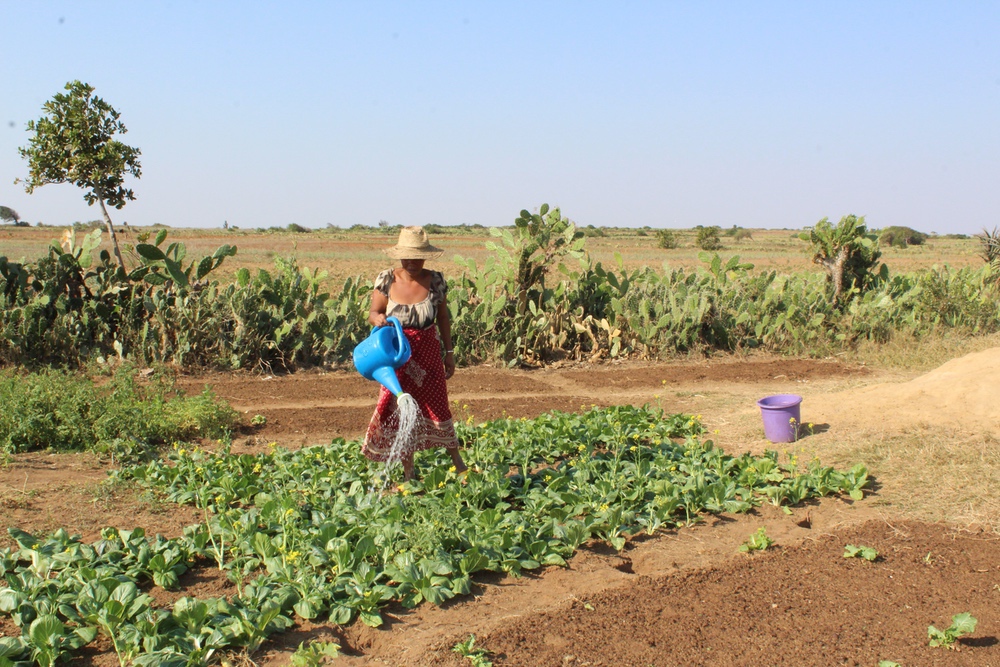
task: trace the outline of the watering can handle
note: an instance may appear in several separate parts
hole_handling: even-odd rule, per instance
[[[393,325],[397,333],[398,345],[398,352],[393,362],[397,363],[401,362],[405,352],[404,344],[405,336],[401,323],[396,317],[388,317],[386,321]]]

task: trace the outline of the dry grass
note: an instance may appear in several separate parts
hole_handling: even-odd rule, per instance
[[[962,527],[977,526],[1000,533],[1000,443],[991,436],[983,434],[966,434],[915,429],[900,433],[856,432],[829,437],[825,434],[804,438],[789,449],[803,463],[818,457],[825,466],[848,467],[860,462],[866,465],[874,479],[874,494],[868,500],[883,506],[890,515],[927,521],[941,521]]]
[[[952,333],[918,338],[902,334],[894,336],[888,343],[877,343],[864,342],[857,349],[838,356],[840,358],[866,364],[871,367],[891,371],[905,370],[913,374],[925,372],[937,367],[949,360],[972,353],[1000,346],[1000,333],[973,337]]]
[[[831,424],[816,424],[817,432],[790,444],[776,444],[766,441],[756,400],[763,395],[761,386],[731,385],[665,395],[661,406],[666,410],[702,414],[710,436],[716,444],[734,455],[747,451],[758,455],[767,450],[777,450],[783,464],[793,457],[803,466],[813,460],[842,469],[863,462],[875,480],[874,493],[864,501],[879,506],[886,516],[931,521],[940,521],[962,527],[978,526],[1000,534],[1000,441],[988,434],[956,431],[940,427],[896,427],[878,422],[878,405],[862,406],[875,417],[868,425],[858,426],[855,421],[830,419]],[[830,379],[807,385],[791,386],[776,385],[763,391],[798,393],[807,396],[803,404],[803,421],[808,423],[810,398],[867,384],[906,381],[918,373],[893,368],[866,378]],[[986,340],[948,348],[957,356],[991,346]],[[994,336],[992,346],[1000,344]]]
[[[241,266],[252,270],[273,268],[275,257],[294,257],[301,266],[328,271],[330,285],[337,285],[349,276],[372,276],[390,261],[379,250],[395,243],[395,235],[341,230],[318,230],[308,233],[277,231],[202,229],[169,229],[168,242],[179,241],[185,244],[190,258],[211,254],[221,244],[237,245],[238,254],[225,262],[217,274],[219,279],[227,281]],[[617,267],[619,256],[624,269],[631,270],[648,266],[659,270],[663,267],[691,269],[702,266],[693,230],[675,230],[681,246],[670,250],[658,248],[655,231],[618,229],[608,231],[606,236],[588,238],[587,248],[593,259],[609,267]],[[724,248],[719,253],[725,258],[736,254],[759,270],[772,269],[787,273],[819,271],[811,262],[807,243],[799,239],[793,230],[753,230],[753,238],[737,242],[729,237],[722,237]],[[930,240],[927,245],[905,249],[886,248],[883,257],[893,271],[914,271],[942,264],[958,267],[982,265],[977,239],[941,239]],[[14,260],[36,258],[43,255],[51,242],[60,238],[66,227],[18,228],[0,228],[0,254]],[[434,266],[450,274],[460,270],[454,259],[456,255],[474,259],[481,265],[489,253],[485,246],[490,236],[484,231],[477,233],[463,232],[435,234],[432,242],[447,249],[445,254]],[[143,234],[155,235],[157,229],[133,227],[122,231],[121,244],[141,242]]]

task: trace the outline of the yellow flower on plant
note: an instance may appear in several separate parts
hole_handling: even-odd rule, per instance
[[[287,554],[286,559],[289,563],[294,563],[298,560],[300,556],[300,552],[293,550]]]
[[[253,469],[253,473],[260,473],[262,469],[262,467],[261,463],[256,463]]]
[[[443,481],[441,481],[437,486],[437,488],[442,488],[445,486],[445,482]]]
[[[449,467],[448,472],[453,473],[455,473],[457,470],[456,466],[453,465]]]

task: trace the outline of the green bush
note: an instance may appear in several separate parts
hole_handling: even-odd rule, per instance
[[[84,450],[108,453],[138,455],[155,445],[178,440],[223,436],[237,424],[238,414],[209,391],[190,397],[180,395],[172,389],[169,378],[159,378],[147,383],[138,382],[133,369],[122,366],[105,386],[99,386],[84,375],[61,370],[45,370],[37,372],[18,372],[10,369],[0,370],[0,403],[5,407],[0,413],[0,450],[10,453],[41,449]]]
[[[700,225],[697,229],[697,244],[702,250],[709,251],[716,251],[722,249],[723,247],[720,237],[721,229],[717,226],[700,227]]]
[[[879,231],[879,239],[880,243],[899,248],[905,248],[912,245],[921,245],[929,238],[928,235],[905,226],[890,226]]]
[[[669,229],[662,229],[657,232],[657,244],[659,248],[668,249],[674,249],[678,247],[679,241],[675,232]]]

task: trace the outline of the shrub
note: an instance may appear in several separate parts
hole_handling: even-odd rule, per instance
[[[699,226],[697,233],[697,244],[702,250],[709,251],[716,251],[722,249],[723,247],[720,237],[721,229],[717,226],[711,226],[705,227]]]
[[[0,451],[11,453],[40,449],[83,450],[120,453],[140,454],[152,446],[172,441],[203,437],[221,437],[235,426],[239,417],[235,411],[208,391],[193,397],[183,396],[174,391],[169,378],[161,377],[148,384],[137,383],[133,368],[120,367],[106,387],[98,387],[88,378],[80,374],[57,370],[23,373],[7,370],[0,372],[0,403],[5,407],[0,413]]]
[[[310,233],[312,230],[296,223],[291,223],[287,225],[287,231],[294,233]]]
[[[813,262],[823,267],[827,274],[828,282],[832,288],[832,303],[840,302],[842,294],[862,293],[872,288],[879,279],[885,280],[889,272],[883,263],[877,274],[875,270],[881,256],[878,237],[867,229],[864,216],[851,215],[843,216],[835,226],[826,218],[821,219],[808,231],[800,233],[800,237],[811,242],[814,250]]]
[[[657,231],[657,241],[658,247],[666,249],[674,249],[678,247],[679,243],[677,236],[673,230],[665,229]]]

